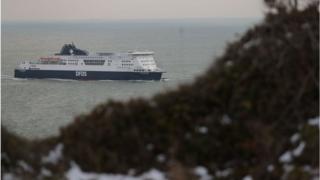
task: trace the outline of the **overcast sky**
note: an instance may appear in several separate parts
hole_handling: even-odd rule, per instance
[[[20,21],[66,20],[86,20],[90,19],[103,20],[134,19],[170,19],[193,18],[238,17],[262,17],[263,5],[262,0],[2,0],[2,20],[7,21],[17,20]]]

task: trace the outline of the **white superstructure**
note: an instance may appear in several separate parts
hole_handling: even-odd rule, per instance
[[[68,56],[64,55],[59,55],[43,57],[35,61],[24,61],[18,65],[18,68],[23,69],[29,69],[52,70],[75,70],[98,71],[118,71],[141,72],[145,72],[162,71],[157,67],[153,56],[153,52],[149,51],[132,51],[134,52],[122,53],[99,53],[86,56],[80,55],[72,55]]]

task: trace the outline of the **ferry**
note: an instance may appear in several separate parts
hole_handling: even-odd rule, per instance
[[[85,50],[79,49],[73,44],[65,44],[62,48],[60,52],[50,56],[42,57],[34,61],[23,61],[15,68],[14,75],[15,78],[38,78],[63,79],[86,80],[160,80],[164,71],[157,67],[154,57],[154,52],[150,51],[132,51],[120,53],[102,52],[104,53],[90,53]]]

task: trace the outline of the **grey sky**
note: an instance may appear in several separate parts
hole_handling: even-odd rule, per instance
[[[233,17],[262,17],[263,5],[262,0],[2,0],[2,20],[8,21],[15,20],[29,20],[33,21],[40,20],[85,20],[89,19],[106,20],[131,19],[168,19],[191,18]]]

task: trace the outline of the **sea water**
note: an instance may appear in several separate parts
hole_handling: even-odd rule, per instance
[[[178,20],[134,21],[118,21],[106,22],[102,21],[86,22],[82,21],[72,22],[6,22],[2,24],[1,85],[2,91],[1,98],[2,125],[11,131],[28,138],[42,138],[58,134],[60,128],[72,122],[75,116],[88,113],[92,110],[94,106],[112,99],[122,101],[137,97],[143,97],[148,98],[157,93],[168,91],[176,88],[179,84],[192,82],[195,78],[203,73],[214,63],[214,59],[222,54],[227,44],[236,39],[258,20],[248,19],[236,19],[230,20],[216,19],[208,20]],[[79,48],[95,52],[121,52],[131,50],[151,50],[155,52],[155,58],[158,66],[166,71],[162,81],[91,81],[57,80],[18,79],[14,78],[14,68],[22,60],[32,60],[59,52],[63,44],[72,42]]]

